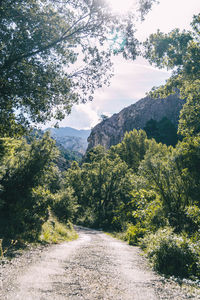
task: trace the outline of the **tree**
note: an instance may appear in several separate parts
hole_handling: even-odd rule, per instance
[[[69,221],[73,221],[73,220],[78,208],[77,204],[77,200],[74,194],[75,194],[73,189],[70,187],[66,187],[68,188],[63,187],[55,196],[54,202],[52,206],[52,209],[55,214],[59,219],[60,221],[65,222]]]
[[[187,204],[188,199],[186,191],[187,187],[183,182],[181,174],[182,170],[179,170],[174,162],[173,155],[173,151],[176,151],[171,147],[167,147],[166,145],[153,142],[150,146],[147,152],[143,161],[141,162],[139,170],[139,174],[143,176],[148,182],[149,187],[147,188],[154,190],[160,197],[162,204],[165,216],[168,220],[170,225],[178,230],[182,227],[183,215],[184,209]]]
[[[146,155],[145,159],[141,165],[141,170],[146,170],[145,177],[149,178],[149,182],[154,182],[154,187],[161,196],[165,214],[169,220],[169,224],[179,231],[184,230],[187,232],[197,231],[197,226],[194,215],[199,211],[199,157],[200,111],[200,30],[200,14],[193,17],[192,27],[192,31],[186,31],[180,32],[177,28],[168,34],[164,34],[159,31],[155,34],[152,34],[144,44],[145,48],[145,56],[151,63],[161,68],[166,67],[173,70],[172,76],[168,80],[165,85],[152,91],[153,96],[157,96],[165,97],[172,93],[179,93],[182,98],[187,100],[181,111],[178,132],[185,138],[179,142],[174,150],[161,158],[153,154]]]
[[[106,150],[103,146],[99,145],[95,147],[86,152],[85,157],[84,156],[83,162],[88,163],[94,162],[95,161],[97,162],[101,160],[105,155],[107,151]]]
[[[182,186],[185,192],[185,196],[187,200],[186,205],[196,205],[200,207],[199,195],[200,193],[200,171],[199,173],[200,167],[200,136],[192,137],[188,137],[183,139],[183,141],[178,143],[176,149],[174,153],[173,160],[175,163],[177,168],[181,174],[183,182]]]
[[[36,140],[29,145],[23,140],[9,141],[9,139],[5,139],[1,142],[10,150],[3,158],[1,164],[4,168],[0,175],[0,184],[2,187],[0,195],[0,201],[1,205],[0,210],[0,237],[6,239],[33,239],[37,238],[40,232],[42,224],[48,219],[48,206],[50,205],[52,196],[49,186],[51,180],[48,176],[54,166],[53,161],[57,154],[53,141],[46,134],[42,139]]]
[[[65,0],[61,1],[53,0],[1,0],[0,5],[0,38],[1,42],[0,53],[0,69],[1,73],[0,84],[0,132],[1,136],[12,134],[15,130],[17,131],[30,123],[44,122],[54,117],[58,120],[62,119],[66,113],[70,113],[71,107],[74,103],[83,102],[91,98],[95,89],[108,82],[111,75],[111,63],[110,59],[112,52],[108,39],[114,40],[114,35],[116,31],[124,38],[123,46],[114,53],[122,52],[125,58],[135,58],[137,51],[137,41],[134,37],[133,13],[125,18],[114,15],[107,7],[105,0]],[[154,0],[139,1],[142,15],[148,10]]]
[[[199,174],[200,162],[200,153],[199,149],[200,143],[200,136],[196,137],[189,137],[178,143],[175,149],[162,144],[158,144],[154,142],[151,144],[139,168],[139,174],[143,176],[144,180],[147,180],[149,184],[149,189],[153,189],[160,197],[163,207],[164,215],[168,220],[170,225],[178,231],[184,230],[189,231],[193,231],[188,224],[188,207],[196,206],[200,206],[199,198],[200,188],[200,178]]]
[[[180,115],[179,129],[179,133],[184,136],[200,134],[200,106],[199,102],[200,90],[200,29],[199,31],[200,23],[200,14],[193,17],[192,27],[192,31],[185,31],[181,32],[177,29],[173,30],[169,34],[165,34],[159,31],[155,34],[150,35],[150,36],[144,44],[145,50],[145,56],[151,64],[154,64],[160,68],[166,67],[173,70],[172,76],[167,81],[165,85],[158,88],[153,88],[153,95],[157,97],[160,96],[165,97],[172,93],[176,93],[179,92],[181,97],[186,100],[186,104],[184,105]]]
[[[158,121],[157,123],[157,121],[152,119],[147,122],[144,128],[144,129],[147,134],[148,139],[153,138],[158,142],[161,142],[167,144],[165,145],[170,145],[175,146],[178,140],[177,131],[176,127],[174,125],[170,120],[165,117]]]
[[[114,227],[119,229],[121,220],[117,222],[114,222],[119,212],[119,206],[123,203],[127,203],[130,199],[130,193],[132,185],[130,175],[127,164],[121,160],[117,154],[113,159],[101,146],[97,146],[90,151],[89,153],[87,162],[83,163],[80,169],[77,163],[73,163],[71,167],[66,174],[66,181],[65,186],[73,189],[75,198],[77,198],[78,206],[76,217],[77,221],[88,226],[94,226],[108,228]]]
[[[122,203],[126,203],[130,198],[129,193],[130,195],[131,188],[130,173],[128,170],[128,166],[118,156],[113,160],[109,158],[109,154],[103,158],[97,163],[94,162],[92,165],[92,173],[90,173],[90,177],[93,184],[93,203],[96,214],[96,224],[98,227],[111,228],[117,226],[113,222],[118,215],[119,207]]]
[[[103,114],[102,113],[99,120],[102,121],[100,122],[107,120],[109,117],[107,115]]]
[[[146,134],[144,130],[139,130],[138,132],[135,128],[133,131],[127,132],[126,132],[122,142],[117,145],[110,148],[110,153],[116,155],[114,154],[118,154],[121,159],[135,172],[137,172],[140,162],[144,157],[149,145],[149,141]]]

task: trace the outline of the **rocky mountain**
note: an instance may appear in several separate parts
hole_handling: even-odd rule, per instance
[[[51,137],[55,139],[58,145],[60,145],[65,149],[82,154],[84,154],[88,146],[87,139],[90,134],[91,130],[79,130],[69,127],[62,127],[60,128],[51,128],[45,129],[50,131]]]
[[[109,118],[104,120],[93,128],[89,137],[88,138],[88,150],[98,145],[101,145],[107,148],[120,142],[121,142],[126,131],[128,132],[134,129],[143,129],[148,121],[152,119],[158,121],[159,121],[165,117],[168,119],[177,127],[179,118],[179,114],[184,102],[175,95],[172,95],[164,99],[153,99],[149,97],[146,97],[142,99],[128,107],[124,108],[123,110]]]

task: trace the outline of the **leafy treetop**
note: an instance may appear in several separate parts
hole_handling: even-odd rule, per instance
[[[113,52],[121,52],[125,58],[130,58],[134,59],[137,53],[137,41],[134,36],[133,12],[124,18],[115,15],[109,10],[104,0],[47,0],[1,0],[0,5],[0,69],[1,73],[0,84],[0,102],[1,136],[10,135],[9,128],[17,124],[28,125],[30,123],[44,122],[53,118],[60,120],[64,117],[65,113],[69,113],[73,104],[79,102],[84,102],[88,99],[91,100],[95,89],[109,82],[109,78],[112,74],[112,66],[110,58]],[[109,40],[114,41],[115,32],[123,38],[123,46],[115,49],[109,44]],[[154,0],[138,1],[142,15],[148,10]],[[20,133],[20,125],[16,130]]]
[[[165,85],[158,88],[153,88],[153,95],[157,97],[158,96],[165,97],[172,93],[176,93],[179,92],[181,97],[187,99],[186,103],[181,111],[179,127],[179,133],[185,136],[199,134],[200,130],[200,119],[199,121],[200,109],[199,97],[200,93],[200,14],[193,17],[192,25],[192,31],[186,31],[180,32],[180,30],[176,29],[167,34],[162,33],[158,30],[156,34],[151,34],[144,44],[145,50],[145,56],[151,64],[155,64],[157,67],[162,68],[166,67],[173,70],[171,77],[167,81]]]

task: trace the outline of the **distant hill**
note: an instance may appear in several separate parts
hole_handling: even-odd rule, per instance
[[[93,128],[90,135],[88,139],[88,150],[98,145],[103,145],[106,149],[121,142],[124,136],[125,132],[128,132],[134,129],[142,129],[146,126],[148,121],[153,120],[158,121],[158,125],[161,120],[169,120],[177,129],[179,117],[180,112],[185,100],[179,99],[177,95],[172,95],[164,99],[153,99],[149,97],[144,98],[133,104],[125,108],[118,113],[104,120]]]
[[[87,139],[90,134],[91,130],[79,130],[69,127],[63,127],[59,128],[49,128],[44,131],[50,131],[51,137],[55,139],[57,143],[58,147],[60,145],[65,149],[69,150],[82,155],[84,154],[88,146]]]

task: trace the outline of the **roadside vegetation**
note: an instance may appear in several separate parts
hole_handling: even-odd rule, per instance
[[[78,235],[73,227],[72,223],[70,222],[64,224],[64,223],[59,222],[57,218],[56,217],[51,215],[48,219],[42,226],[41,232],[39,237],[39,241],[43,243],[52,243],[54,244],[63,242],[67,241],[71,241],[77,239],[78,237]]]
[[[56,242],[66,240],[70,240],[76,238],[73,228],[70,224],[70,215],[66,220],[62,219],[61,221],[67,224],[62,224],[55,218],[51,212],[59,196],[62,180],[61,173],[55,163],[59,153],[53,140],[49,138],[47,133],[43,137],[35,138],[29,138],[29,144],[24,137],[19,139],[9,138],[0,138],[1,156],[1,164],[0,171],[1,175],[0,184],[0,225],[1,247],[1,256],[16,245],[24,245],[28,242]]]

